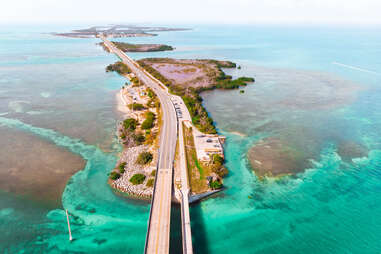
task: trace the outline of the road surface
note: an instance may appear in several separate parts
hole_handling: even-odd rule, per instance
[[[114,53],[129,67],[139,80],[154,90],[160,100],[162,112],[162,125],[160,135],[160,142],[158,166],[155,184],[150,217],[146,241],[145,253],[169,253],[170,220],[171,210],[173,163],[175,153],[177,137],[177,119],[175,110],[171,101],[167,88],[156,80],[123,52],[117,48],[109,41],[105,37],[100,37],[108,48]]]

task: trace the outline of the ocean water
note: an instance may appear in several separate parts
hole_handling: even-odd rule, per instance
[[[215,197],[191,206],[192,235],[195,253],[381,253],[381,207],[380,203],[381,181],[381,27],[286,27],[264,26],[197,26],[191,31],[161,33],[157,37],[117,39],[123,41],[165,43],[177,47],[173,52],[130,54],[135,58],[152,57],[205,58],[232,60],[242,66],[241,70],[225,70],[234,76],[254,76],[257,82],[244,88],[244,94],[235,91],[211,91],[203,94],[204,104],[215,121],[219,132],[227,137],[225,153],[230,174],[225,180],[226,189]],[[117,60],[115,56],[106,53],[97,45],[97,39],[76,39],[56,37],[47,34],[52,31],[66,31],[78,27],[63,26],[19,27],[0,28],[0,135],[12,138],[1,143],[8,148],[0,153],[0,230],[3,234],[0,249],[2,253],[142,253],[149,210],[149,203],[127,199],[112,192],[106,183],[107,173],[115,164],[120,147],[114,142],[115,123],[120,116],[115,109],[115,92],[126,81],[114,74],[104,72],[104,66]],[[277,138],[303,155],[310,165],[295,176],[259,181],[250,168],[246,152],[260,140],[267,137]],[[37,184],[29,184],[24,169],[41,174],[39,184],[49,186],[60,178],[65,184],[60,195],[52,192],[45,203],[36,193]],[[71,212],[72,228],[75,241],[69,244],[64,208]],[[14,159],[32,153],[35,148],[45,152],[36,158],[32,156],[13,166]],[[171,225],[173,242],[179,239],[179,226]],[[179,246],[173,245],[171,253],[180,253]],[[178,221],[177,208],[173,208],[174,222]],[[2,178],[11,175],[13,185]],[[357,149],[361,149],[362,155],[358,157]],[[52,158],[48,165],[46,157]]]

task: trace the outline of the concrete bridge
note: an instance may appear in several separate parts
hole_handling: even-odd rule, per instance
[[[189,188],[187,174],[183,135],[182,132],[182,121],[178,118],[167,87],[142,68],[133,60],[104,37],[101,34],[100,37],[111,52],[117,55],[131,70],[142,82],[154,90],[160,100],[162,112],[162,119],[163,123],[161,128],[160,137],[159,157],[156,174],[147,231],[144,253],[151,254],[164,254],[169,253],[171,205],[173,190],[173,164],[175,153],[177,138],[179,138],[181,173],[181,186],[180,190],[181,202],[182,238],[183,254],[193,254],[189,209]]]

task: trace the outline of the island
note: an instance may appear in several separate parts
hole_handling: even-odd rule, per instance
[[[114,71],[124,76],[131,81],[122,87],[117,95],[119,110],[124,113],[123,119],[117,123],[117,132],[119,143],[124,147],[115,168],[109,173],[109,183],[114,189],[133,197],[139,198],[148,199],[152,196],[155,173],[158,154],[158,138],[160,130],[161,116],[160,103],[155,93],[135,76],[125,64],[119,61],[106,67],[106,72],[110,72]]]
[[[137,44],[127,43],[121,42],[111,41],[115,46],[124,52],[151,52],[166,51],[170,51],[175,49],[171,46],[163,44]],[[103,47],[106,51],[110,50],[104,45],[104,41],[98,44]]]
[[[53,35],[60,36],[75,38],[93,38],[97,37],[101,34],[106,37],[112,38],[129,37],[140,37],[153,36],[157,36],[157,32],[170,31],[185,31],[191,29],[185,28],[175,28],[161,27],[157,27],[126,25],[112,25],[108,26],[94,26],[89,28],[73,30],[74,31],[63,33],[52,33]]]
[[[236,68],[236,64],[230,61],[222,61],[207,59],[145,58],[137,61],[139,65],[168,88],[170,93],[179,98],[173,101],[177,114],[181,119],[184,137],[186,163],[191,193],[190,201],[197,200],[223,188],[223,178],[228,174],[228,170],[224,165],[224,157],[223,146],[225,138],[217,134],[213,121],[202,104],[201,92],[216,89],[237,89],[255,81],[252,77],[240,77],[235,79],[231,76],[225,74],[222,68]],[[112,187],[133,197],[150,198],[153,191],[153,184],[155,173],[154,166],[157,161],[157,154],[154,147],[158,144],[158,134],[160,130],[160,104],[156,99],[155,93],[138,80],[123,62],[118,62],[107,67],[106,71],[115,71],[127,77],[131,82],[123,87],[119,93],[124,109],[128,116],[119,123],[118,128],[119,139],[124,147],[121,157],[110,175],[109,182]],[[177,147],[174,164],[174,172],[175,186],[180,177],[179,152]],[[149,152],[150,154],[142,154],[144,152]]]

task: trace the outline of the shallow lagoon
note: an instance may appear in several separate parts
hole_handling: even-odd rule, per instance
[[[258,82],[247,87],[244,94],[234,91],[214,91],[203,94],[206,107],[214,119],[220,132],[227,136],[226,157],[230,173],[225,182],[227,189],[217,197],[192,206],[191,213],[194,249],[198,253],[376,253],[380,251],[381,223],[380,215],[381,126],[381,75],[347,68],[331,63],[338,62],[374,71],[381,69],[379,46],[381,39],[378,28],[290,28],[237,26],[217,27],[201,26],[192,31],[162,33],[159,37],[119,39],[125,41],[166,43],[176,47],[177,51],[146,54],[131,54],[135,57],[156,56],[227,59],[240,63],[242,69],[231,74],[255,76]],[[107,172],[114,166],[119,149],[114,140],[115,122],[119,116],[115,109],[114,93],[125,81],[116,75],[104,73],[104,67],[117,59],[94,44],[98,41],[53,37],[42,32],[69,31],[69,27],[18,28],[11,32],[1,31],[0,64],[0,121],[2,137],[8,132],[21,133],[12,137],[14,142],[22,143],[30,135],[29,142],[36,142],[55,154],[57,168],[68,161],[68,152],[86,161],[85,168],[70,179],[62,195],[62,205],[47,204],[34,199],[32,193],[24,194],[2,190],[0,194],[0,231],[5,233],[0,249],[6,253],[32,252],[57,253],[69,252],[105,253],[109,252],[141,253],[143,249],[149,205],[144,202],[128,200],[114,194],[106,184]],[[261,139],[270,136],[279,137],[305,153],[310,161],[310,167],[295,177],[272,180],[259,181],[248,165],[247,150]],[[368,157],[343,160],[337,152],[339,143],[348,141],[361,144],[369,150]],[[63,206],[71,211],[74,242],[69,243]],[[1,173],[9,169],[4,162],[9,162],[7,154],[3,150],[0,160]],[[44,159],[39,157],[32,163],[24,162],[25,166],[35,165],[29,170],[38,170]],[[28,148],[20,146],[20,150],[11,152],[22,157]],[[49,149],[53,144],[58,149]]]

